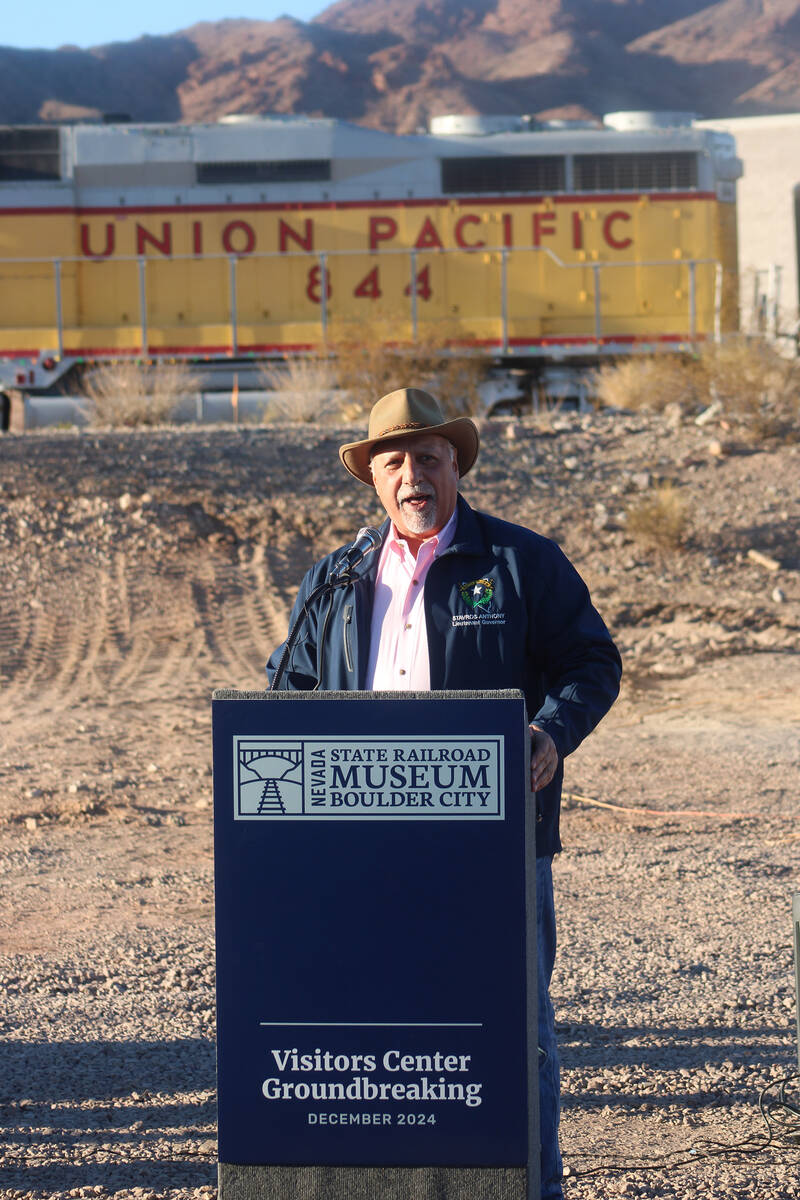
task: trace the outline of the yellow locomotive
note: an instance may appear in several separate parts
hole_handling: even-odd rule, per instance
[[[735,325],[736,228],[734,183],[742,171],[731,136],[696,127],[682,114],[613,114],[602,128],[572,122],[544,129],[521,117],[443,117],[426,134],[398,136],[331,120],[296,117],[228,118],[215,125],[88,124],[0,128],[0,384],[45,390],[78,362],[132,356],[234,361],[316,351],[347,327],[380,320],[399,342],[410,342],[432,327],[446,328],[452,346],[535,371],[537,363],[568,359],[589,363],[605,356],[691,344]]]

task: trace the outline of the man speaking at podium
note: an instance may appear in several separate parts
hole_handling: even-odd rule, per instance
[[[621,672],[620,657],[579,576],[556,544],[529,530],[472,509],[458,493],[458,480],[474,466],[479,448],[478,428],[467,417],[446,420],[435,398],[417,388],[403,388],[381,398],[371,410],[367,439],[341,446],[340,460],[351,475],[376,491],[387,514],[379,553],[377,535],[338,551],[316,564],[304,578],[292,616],[292,625],[313,592],[344,564],[351,582],[313,601],[278,686],[303,690],[405,690],[520,689],[525,695],[532,736],[531,781],[537,804],[537,901],[542,1199],[562,1196],[559,1143],[559,1070],[549,989],[556,945],[551,863],[560,847],[559,816],[563,760],[597,724],[617,697]],[[272,680],[285,653],[281,646],[266,664]]]

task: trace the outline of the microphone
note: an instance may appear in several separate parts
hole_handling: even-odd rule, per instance
[[[329,577],[330,581],[338,580],[357,566],[369,555],[381,547],[383,539],[380,531],[372,527],[365,527],[360,529],[354,542],[343,553],[334,565]]]

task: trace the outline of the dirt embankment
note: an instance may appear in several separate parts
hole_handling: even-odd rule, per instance
[[[209,695],[214,686],[260,687],[263,660],[282,635],[298,579],[314,558],[380,518],[373,495],[344,476],[335,454],[347,430],[194,428],[153,432],[13,435],[0,440],[0,853],[5,879],[0,906],[6,1047],[0,1194],[45,1197],[96,1195],[188,1197],[212,1194],[214,1175],[213,971]],[[463,483],[469,502],[557,538],[582,572],[624,653],[627,679],[617,708],[567,765],[564,851],[556,867],[561,949],[553,991],[564,1055],[564,1142],[573,1200],[611,1196],[800,1197],[795,1149],[702,1158],[702,1138],[736,1141],[758,1133],[757,1092],[795,1065],[789,897],[800,888],[796,794],[798,753],[797,647],[800,624],[800,448],[788,444],[710,453],[711,432],[655,417],[614,415],[486,424],[480,463]],[[663,481],[674,482],[688,516],[685,544],[675,551],[653,551],[630,535],[628,512]]]

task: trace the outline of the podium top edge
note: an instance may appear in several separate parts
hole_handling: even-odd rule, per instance
[[[375,701],[388,700],[431,700],[435,701],[450,700],[525,700],[521,689],[452,690],[430,691],[297,691],[240,690],[227,688],[219,688],[212,691],[212,700],[292,700],[350,700],[355,699]]]

